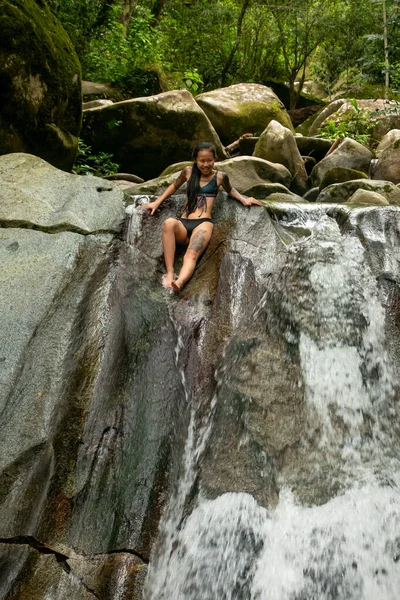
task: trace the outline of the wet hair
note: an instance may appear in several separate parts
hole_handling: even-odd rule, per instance
[[[197,165],[194,161],[192,168],[192,172],[187,184],[187,192],[188,204],[187,206],[188,214],[192,213],[195,209],[197,204],[197,198],[199,194],[200,186],[200,179],[201,173]],[[207,142],[199,142],[193,150],[192,155],[193,160],[196,161],[198,153],[203,150],[207,150],[211,152],[216,159],[216,149],[213,143]]]

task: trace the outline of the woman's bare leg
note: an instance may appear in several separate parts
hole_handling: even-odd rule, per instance
[[[187,250],[184,256],[182,267],[177,280],[174,283],[173,287],[178,290],[182,288],[185,284],[192,276],[199,258],[207,247],[211,237],[213,229],[213,224],[209,222],[205,222],[194,229],[191,236]]]
[[[187,239],[187,231],[181,222],[174,218],[169,218],[163,223],[162,236],[162,241],[166,271],[165,285],[170,288],[174,275],[174,263],[176,243],[184,244]]]

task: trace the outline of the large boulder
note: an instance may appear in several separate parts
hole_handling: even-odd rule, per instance
[[[230,87],[217,89],[197,96],[196,100],[207,115],[215,128],[222,142],[227,145],[239,138],[242,134],[250,132],[256,136],[261,134],[271,120],[275,120],[293,131],[293,126],[283,104],[275,93],[269,88],[259,84],[241,83]]]
[[[382,139],[377,149],[377,154],[378,158],[372,173],[372,179],[387,180],[396,184],[400,183],[400,130],[396,129],[389,131]]]
[[[16,152],[26,152],[35,154],[61,169],[70,170],[75,160],[81,123],[82,105],[80,64],[70,40],[60,23],[50,11],[45,2],[35,2],[31,0],[0,0],[0,15],[2,26],[2,32],[0,38],[0,75],[2,99],[0,109],[0,154]]]
[[[331,169],[337,167],[342,167],[359,171],[368,174],[373,154],[370,150],[360,143],[350,138],[344,138],[338,146],[314,167],[311,174],[311,178],[313,186],[318,186],[327,172]]]
[[[253,155],[266,160],[282,164],[290,171],[292,178],[291,189],[296,193],[303,195],[308,189],[307,183],[308,177],[304,163],[297,146],[295,138],[292,132],[275,120],[272,120],[260,137],[256,145]]]
[[[123,193],[112,183],[96,177],[84,177],[66,173],[55,168],[36,156],[20,153],[0,156],[0,223],[6,226],[14,226],[35,228],[48,232],[72,231],[86,234],[107,231],[117,233],[120,229],[124,213]]]
[[[134,173],[146,179],[157,177],[168,165],[177,161],[190,159],[193,147],[200,141],[213,142],[217,150],[217,159],[221,160],[227,157],[216,132],[207,117],[187,90],[175,90],[153,96],[138,98],[115,103],[110,106],[95,108],[84,112],[82,136],[95,152],[105,151],[113,154],[115,161],[121,165],[121,171]]]

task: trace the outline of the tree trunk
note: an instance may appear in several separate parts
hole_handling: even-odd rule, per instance
[[[235,55],[239,46],[241,33],[242,31],[242,26],[245,14],[250,3],[250,0],[244,0],[238,19],[237,28],[237,33],[236,40],[232,48],[225,65],[221,75],[221,85],[224,86],[226,82],[227,75],[232,64]]]
[[[163,10],[165,4],[165,0],[155,0],[151,12],[154,18],[153,25],[154,26],[156,25],[160,18],[162,10]]]
[[[389,88],[389,63],[388,42],[387,23],[386,4],[386,0],[382,0],[383,14],[383,27],[384,49],[384,53],[385,75],[385,102],[388,102]]]
[[[132,15],[135,3],[135,0],[123,0],[122,4],[121,23],[123,26],[123,32],[125,38],[127,33],[128,28]]]

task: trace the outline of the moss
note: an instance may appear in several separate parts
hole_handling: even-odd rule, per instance
[[[0,42],[0,84],[2,91],[2,106],[1,111],[2,133],[0,147],[0,152],[6,153],[14,150],[13,143],[14,131],[19,136],[20,144],[24,146],[26,151],[36,154],[55,164],[51,159],[53,141],[61,136],[45,126],[52,125],[69,137],[78,138],[81,122],[81,74],[79,62],[71,42],[60,23],[43,2],[39,5],[32,0],[0,0],[0,11],[2,26],[2,34]],[[66,155],[71,156],[71,148],[67,148]]]
[[[300,133],[305,136],[307,136],[310,128],[316,119],[319,115],[321,111],[318,111],[309,117],[295,129],[295,133]],[[324,108],[322,106],[321,110]]]
[[[353,180],[364,179],[368,179],[368,176],[363,172],[356,170],[346,168],[342,167],[335,167],[328,170],[323,177],[320,186],[320,190],[321,190],[330,185],[338,183],[342,183]]]

